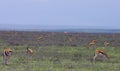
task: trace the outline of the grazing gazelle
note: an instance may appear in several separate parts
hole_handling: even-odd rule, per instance
[[[12,50],[9,48],[7,48],[5,49],[4,50],[3,56],[4,64],[8,65],[6,64],[8,64],[8,60],[9,60],[12,54]]]
[[[97,56],[98,57],[100,55],[104,56],[108,61],[109,58],[106,52],[100,49],[96,49],[95,52],[93,59],[94,62]]]
[[[30,48],[28,46],[26,51],[28,55],[29,55],[33,54],[33,50]]]
[[[104,43],[105,48],[106,47],[110,44],[110,43],[106,41]]]
[[[89,44],[89,49],[91,46],[95,46],[96,42],[96,40],[92,40]]]

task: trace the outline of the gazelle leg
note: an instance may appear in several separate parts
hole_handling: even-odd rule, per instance
[[[93,58],[94,63],[95,61],[95,60],[98,55],[98,54],[95,53],[94,57]]]
[[[4,63],[5,65],[8,64],[8,60],[6,56],[3,57]]]

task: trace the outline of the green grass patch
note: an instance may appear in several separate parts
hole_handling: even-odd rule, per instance
[[[1,63],[0,67],[1,71],[33,71],[119,71],[120,69],[120,59],[119,48],[111,47],[109,49],[105,49],[108,53],[109,57],[110,55],[110,60],[106,62],[106,61],[103,60],[105,59],[101,59],[101,61],[92,62],[92,59],[94,54],[94,50],[92,49],[87,49],[84,47],[72,47],[66,46],[60,47],[54,46],[50,46],[42,47],[44,46],[36,47],[30,47],[33,49],[34,53],[31,57],[27,58],[25,50],[26,50],[26,46],[8,46],[11,47],[13,50],[13,55],[10,59],[9,61],[9,65],[3,65],[3,60],[1,55],[0,60]],[[0,48],[1,50],[5,47],[1,47],[3,48]]]

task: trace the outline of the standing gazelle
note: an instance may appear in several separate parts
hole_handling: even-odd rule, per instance
[[[94,47],[95,49],[96,40],[92,40],[89,44],[89,48],[92,47]]]
[[[100,55],[104,56],[108,61],[109,58],[106,52],[100,49],[96,49],[98,50],[95,50],[95,55],[94,53],[93,61],[95,61],[96,57],[98,57]]]
[[[4,50],[3,56],[4,64],[8,65],[6,64],[8,64],[8,59],[9,61],[11,54],[12,56],[12,50],[9,48],[7,48],[5,49]]]
[[[106,47],[110,44],[110,43],[106,41],[104,43],[105,48]]]
[[[33,52],[34,51],[30,48],[28,46],[26,52],[27,54],[27,58],[28,60],[31,59]]]

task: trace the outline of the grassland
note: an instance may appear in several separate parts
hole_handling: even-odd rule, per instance
[[[120,71],[120,49],[119,45],[120,41],[120,35],[118,34],[98,34],[80,33],[70,33],[66,34],[62,33],[41,32],[25,32],[7,31],[1,31],[0,34],[0,53],[2,53],[4,49],[4,48],[9,47],[13,50],[13,54],[10,60],[8,65],[3,65],[3,59],[1,55],[0,60],[0,71]],[[98,57],[96,62],[93,62],[92,60],[94,53],[94,49],[90,48],[91,49],[86,48],[88,47],[88,43],[93,39],[96,39],[97,41],[96,47],[103,49],[107,52],[110,58],[109,61],[105,61],[103,57]],[[32,56],[28,57],[26,54],[26,47],[29,47],[33,49],[34,53]],[[104,47],[103,42],[103,41],[107,41],[111,43],[107,48]],[[72,38],[72,41],[69,41],[69,38]]]

